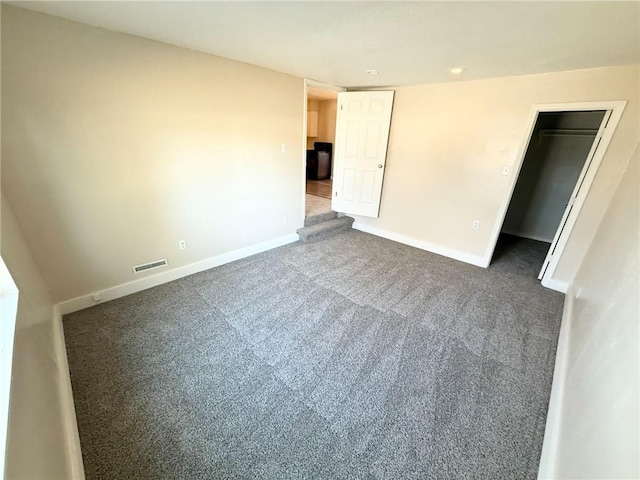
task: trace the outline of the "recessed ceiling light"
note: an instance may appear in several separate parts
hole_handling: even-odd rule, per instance
[[[462,67],[453,67],[455,68],[451,68],[450,72],[453,74],[461,74],[464,70],[464,68]]]
[[[379,73],[379,71],[374,69],[369,69],[371,70],[367,70],[366,73],[372,75],[378,75]]]

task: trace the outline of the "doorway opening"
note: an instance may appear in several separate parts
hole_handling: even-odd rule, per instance
[[[331,212],[333,161],[335,146],[335,140],[338,92],[346,90],[342,88],[307,80],[305,104],[306,114],[306,144],[304,178],[304,203],[305,218]]]
[[[595,102],[588,104],[538,106],[533,109],[530,133],[519,166],[519,171],[509,202],[505,207],[503,220],[495,234],[495,246],[490,257],[492,266],[506,261],[522,263],[523,268],[528,268],[542,280],[543,285],[565,293],[567,284],[551,279],[599,165],[624,108],[624,102]]]

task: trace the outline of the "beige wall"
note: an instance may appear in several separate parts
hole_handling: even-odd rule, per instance
[[[1,223],[2,256],[19,290],[19,297],[14,347],[6,463],[5,475],[8,480],[19,479],[60,479],[69,478],[66,444],[59,386],[60,371],[55,359],[52,323],[53,315],[53,302],[33,260],[6,200],[2,199]]]
[[[640,477],[639,410],[639,290],[639,200],[640,152],[636,149],[602,222],[575,279],[573,290],[576,297],[571,318],[562,320],[569,322],[569,349],[561,410],[555,478],[636,478]]]
[[[4,6],[2,71],[4,188],[31,249],[56,302],[140,278],[131,274],[132,265],[167,257],[172,268],[292,233],[302,217],[300,140],[303,80],[256,67]],[[625,99],[629,102],[556,273],[556,279],[571,281],[603,214],[623,161],[638,138],[638,66],[627,66],[465,82],[397,88],[381,207],[380,219],[358,218],[359,223],[479,258],[488,254],[490,234],[508,194],[511,178],[500,175],[503,165],[512,165],[525,133],[531,104]],[[190,248],[179,252],[176,242],[184,238]],[[472,221],[480,220],[480,230],[471,230]],[[280,153],[280,143],[287,143],[287,153]]]
[[[318,137],[307,137],[307,149],[313,149],[315,141],[335,143],[336,113],[337,100],[325,100],[307,99],[307,110],[310,112],[318,112]]]
[[[573,277],[608,203],[616,181],[639,136],[638,66],[615,67],[451,83],[396,88],[394,107],[379,219],[357,217],[359,223],[478,258],[484,257],[490,248],[490,236],[502,207],[507,200],[512,177],[501,176],[502,166],[513,164],[526,134],[528,117],[533,104],[618,100],[628,100],[625,112],[607,152],[556,273],[555,279],[570,281]],[[471,227],[474,220],[480,220],[480,228],[474,231]]]
[[[131,274],[134,265],[166,257],[173,268],[294,233],[302,222],[302,146],[303,79],[249,65],[2,5],[2,187],[55,302],[61,301],[140,278]],[[185,239],[189,249],[180,252],[177,241]]]
[[[319,114],[318,137],[317,141],[335,143],[336,118],[337,100],[324,100],[319,102]]]
[[[318,124],[320,124],[320,116],[319,109],[320,111],[319,101],[314,99],[307,99],[307,112],[318,112]],[[306,143],[306,148],[310,150],[314,148],[314,142],[317,141],[317,137],[311,137],[307,136],[306,139],[307,145]]]
[[[319,107],[320,101],[315,99],[308,99],[307,102],[307,110],[310,112],[319,112]]]

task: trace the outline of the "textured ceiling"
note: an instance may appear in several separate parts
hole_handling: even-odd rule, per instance
[[[432,83],[636,63],[640,61],[640,11],[638,2],[277,2],[67,2],[47,1],[12,4],[85,23],[194,49],[296,75],[346,87],[358,87]],[[448,71],[455,66],[464,66],[464,72],[456,77]],[[380,72],[376,77],[365,72],[373,68]]]

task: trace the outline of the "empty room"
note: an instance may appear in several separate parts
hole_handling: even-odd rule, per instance
[[[1,2],[0,467],[5,479],[456,479],[619,479],[640,477],[639,380],[640,2],[28,2]]]

